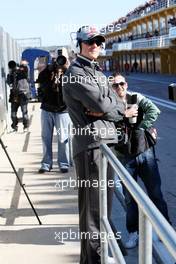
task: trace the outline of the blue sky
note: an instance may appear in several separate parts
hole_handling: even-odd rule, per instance
[[[92,0],[85,1],[77,0],[70,1],[52,0],[48,1],[40,0],[1,0],[0,11],[0,26],[14,38],[42,37],[42,46],[53,45],[61,45],[70,44],[70,31],[75,31],[82,25],[96,25],[97,27],[101,27],[101,25],[105,25],[125,15],[140,4],[145,3],[145,0],[106,0],[108,1]]]

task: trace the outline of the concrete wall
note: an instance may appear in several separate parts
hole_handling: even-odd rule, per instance
[[[6,77],[8,73],[8,64],[9,60],[14,60],[19,63],[20,61],[21,54],[20,53],[20,48],[16,42],[9,34],[4,31],[2,27],[0,27],[0,90],[1,110],[5,108],[5,114],[1,113],[0,120],[0,131],[4,130],[8,125],[9,121],[10,109],[8,101],[9,91],[10,90],[7,84],[6,83]]]

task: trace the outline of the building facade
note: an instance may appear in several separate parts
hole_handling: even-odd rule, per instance
[[[100,61],[105,71],[106,70],[124,72],[125,70],[125,64],[129,66],[129,71],[137,71],[143,73],[176,74],[176,21],[176,0],[158,1],[153,0],[142,5],[136,8],[125,16],[109,25],[104,29],[106,38],[105,51],[103,55],[101,56]]]

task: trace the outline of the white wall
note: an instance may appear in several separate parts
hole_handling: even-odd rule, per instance
[[[1,119],[5,119],[4,122],[0,121],[0,131],[2,131],[2,122],[4,127],[8,127],[10,122],[10,107],[8,101],[10,88],[9,87],[6,83],[6,77],[8,73],[8,63],[10,60],[14,60],[19,63],[20,61],[21,54],[20,53],[21,50],[19,46],[16,42],[9,34],[5,32],[1,26],[0,27],[0,88],[1,108],[1,113],[3,108],[4,109],[6,110],[5,116],[2,112],[0,118]],[[4,105],[4,108],[3,107],[2,105]]]

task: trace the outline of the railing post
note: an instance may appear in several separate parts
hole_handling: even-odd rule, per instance
[[[139,264],[152,264],[152,225],[148,219],[143,213],[141,209],[139,207]]]
[[[100,150],[100,156],[99,154],[100,159],[99,182],[99,197],[100,215],[100,238],[101,238],[101,234],[105,234],[106,231],[103,224],[103,218],[106,218],[107,220],[107,160],[105,156]],[[103,264],[107,264],[108,262],[108,244],[106,236],[105,235],[105,239],[101,239],[101,262]],[[103,188],[101,188],[101,182],[100,182],[101,180],[103,184]]]

